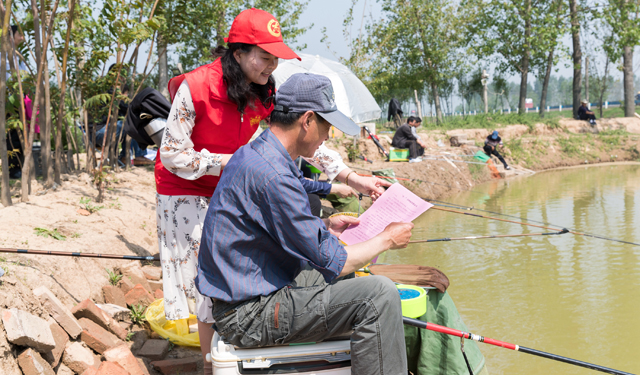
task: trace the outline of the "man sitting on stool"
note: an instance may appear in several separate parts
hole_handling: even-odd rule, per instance
[[[595,123],[596,118],[594,112],[589,110],[588,106],[588,102],[584,99],[581,103],[581,105],[578,110],[578,118],[581,120],[588,120],[591,125],[596,125],[596,121]]]
[[[357,218],[342,216],[323,220],[311,215],[306,193],[300,181],[300,172],[294,161],[298,156],[310,157],[327,138],[332,125],[349,135],[358,135],[360,128],[336,108],[331,80],[323,76],[299,73],[290,77],[277,91],[270,127],[254,141],[238,150],[229,161],[211,199],[204,225],[195,284],[200,293],[213,299],[214,329],[230,344],[240,347],[257,347],[322,341],[329,338],[350,335],[352,374],[407,374],[407,364],[400,298],[396,286],[389,278],[377,276],[346,278],[385,250],[405,248],[411,236],[412,223],[391,223],[383,232],[369,240],[352,246],[342,246],[337,237],[350,224],[359,222]]]
[[[424,153],[425,144],[417,134],[416,130],[421,124],[422,120],[418,117],[410,116],[405,124],[402,125],[397,129],[392,141],[392,146],[398,148],[409,148],[409,161],[410,163],[423,161],[421,157]]]

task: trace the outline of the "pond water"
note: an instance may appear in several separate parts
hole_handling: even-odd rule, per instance
[[[632,373],[640,373],[640,247],[626,244],[570,234],[558,236],[545,236],[442,242],[410,245],[406,250],[386,252],[378,262],[417,264],[435,266],[447,274],[451,282],[449,292],[470,331],[488,337]],[[474,191],[447,198],[448,202],[558,225],[581,232],[588,232],[622,240],[640,243],[640,165],[625,164],[574,168],[550,171],[519,179],[494,182],[475,187]],[[547,230],[433,210],[429,210],[416,221],[412,240],[497,234],[518,234],[543,232]],[[491,374],[594,374],[594,371],[534,356],[479,343]],[[481,215],[501,217],[492,214],[475,211]]]

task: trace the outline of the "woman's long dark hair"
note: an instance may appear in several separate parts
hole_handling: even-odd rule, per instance
[[[221,61],[223,74],[223,80],[227,85],[227,94],[229,99],[236,104],[239,112],[243,114],[247,105],[252,105],[255,99],[259,99],[267,109],[271,104],[271,96],[275,94],[275,82],[272,76],[269,77],[267,84],[261,85],[254,83],[249,84],[240,66],[233,55],[235,51],[240,50],[246,53],[251,51],[255,46],[250,44],[238,43],[230,43],[228,49],[223,46],[218,46],[212,53],[213,59],[221,57]]]

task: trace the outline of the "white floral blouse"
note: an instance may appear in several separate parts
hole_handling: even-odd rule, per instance
[[[221,154],[210,153],[206,148],[195,152],[194,144],[191,139],[196,115],[187,80],[183,80],[174,98],[174,104],[171,109],[167,122],[160,150],[161,161],[166,168],[179,177],[189,180],[194,180],[204,175],[210,175],[219,176],[221,172]],[[312,158],[305,159],[310,163],[322,171],[332,180],[343,170],[347,168],[338,152],[327,148],[323,143]]]

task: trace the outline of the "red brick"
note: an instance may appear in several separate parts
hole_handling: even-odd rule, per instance
[[[44,286],[40,286],[32,291],[39,299],[43,306],[65,331],[74,339],[78,337],[82,330],[76,319],[67,308],[49,289]]]
[[[113,304],[127,308],[126,302],[125,295],[121,289],[115,286],[111,285],[107,285],[102,287],[105,302],[109,304]]]
[[[182,359],[174,359],[159,361],[152,362],[151,365],[154,369],[160,372],[164,375],[168,375],[196,371],[200,358],[184,358]]]
[[[156,300],[164,298],[163,290],[158,289],[154,292],[154,296]]]
[[[117,285],[122,291],[125,295],[132,289],[134,288],[135,284],[128,278],[127,277],[123,277],[118,283],[118,285]]]
[[[151,291],[154,292],[159,289],[159,290],[163,290],[163,280],[157,281],[150,280],[149,283],[151,287]]]
[[[107,361],[102,363],[97,371],[96,375],[129,375],[129,372],[120,365],[114,362]]]
[[[138,284],[130,291],[125,295],[127,305],[132,306],[142,305],[146,307],[154,301],[153,297],[142,285]]]
[[[40,355],[40,354],[31,348],[30,347],[18,356],[18,363],[24,375],[56,375],[52,368]]]
[[[67,342],[69,342],[69,337],[65,330],[56,323],[56,321],[51,318],[48,321],[54,340],[56,344],[55,348],[49,352],[43,353],[43,357],[52,367],[56,367],[60,362],[61,357],[64,352]]]
[[[126,344],[122,344],[106,351],[104,354],[105,359],[108,361],[117,363],[128,371],[130,375],[149,375],[146,367],[142,366],[134,356],[131,351]]]
[[[160,267],[150,266],[144,266],[141,268],[145,276],[148,280],[151,280],[156,281],[161,280],[162,276],[162,270]]]
[[[96,375],[97,373],[97,369],[94,367],[90,367],[85,370],[85,371],[80,374],[83,375]]]
[[[66,346],[62,361],[64,364],[77,374],[82,374],[93,366],[97,369],[101,360],[94,355],[91,349],[87,348],[80,342],[75,342],[69,341]]]
[[[150,292],[151,288],[144,273],[140,267],[139,262],[133,262],[119,267],[119,272],[123,275],[123,279],[128,278],[135,284],[141,284],[146,290]]]
[[[152,340],[147,340],[142,347],[137,353],[138,356],[144,357],[149,359],[153,361],[159,361],[165,358],[170,348],[170,343],[166,340],[159,340],[156,339]]]
[[[71,312],[78,319],[85,318],[91,320],[112,333],[122,340],[126,338],[127,333],[117,322],[93,303],[89,298],[74,307]]]
[[[94,322],[86,318],[82,318],[78,320],[83,330],[83,331],[80,337],[83,342],[92,349],[101,354],[102,354],[107,350],[120,344],[118,338]]]
[[[28,312],[14,308],[2,311],[2,318],[7,340],[16,345],[25,346],[34,348],[40,352],[47,352],[55,349],[55,343],[48,324],[46,320],[30,314]]]

